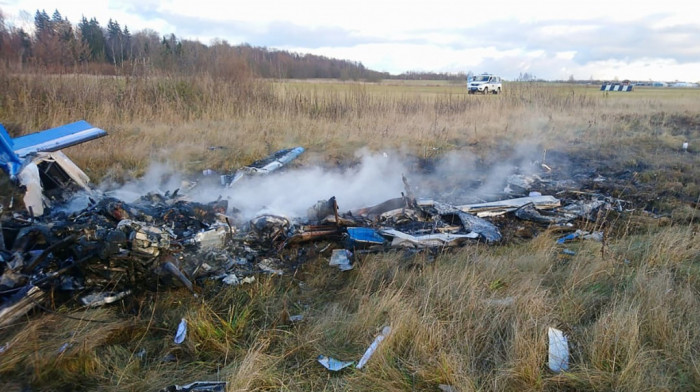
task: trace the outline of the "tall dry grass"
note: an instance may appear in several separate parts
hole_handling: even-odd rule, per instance
[[[328,251],[302,265],[294,276],[260,277],[254,284],[231,288],[208,282],[198,299],[183,291],[158,291],[99,310],[54,309],[54,313],[38,312],[1,331],[0,384],[4,389],[76,390],[152,390],[202,379],[228,380],[230,391],[271,390],[372,390],[391,391],[436,390],[441,383],[459,390],[695,390],[700,383],[699,351],[700,247],[698,240],[698,153],[700,121],[695,90],[640,90],[630,94],[604,94],[591,87],[508,83],[500,96],[468,96],[460,86],[246,81],[228,82],[203,77],[113,78],[76,76],[0,76],[0,120],[16,135],[84,118],[110,132],[109,137],[69,149],[67,153],[96,180],[137,176],[152,160],[168,161],[183,170],[232,169],[279,148],[300,144],[329,164],[350,159],[356,148],[397,149],[426,158],[453,150],[468,151],[487,162],[509,155],[523,142],[581,157],[580,165],[590,161],[631,177],[628,193],[650,198],[667,217],[664,221],[639,213],[618,213],[612,224],[592,223],[585,227],[607,230],[606,241],[567,244],[577,255],[563,255],[554,234],[547,231],[531,240],[496,246],[472,245],[458,250],[412,255],[399,252],[358,256],[354,271],[340,272],[327,266]],[[329,373],[315,361],[319,354],[356,362],[385,324],[393,329],[365,369]],[[557,375],[547,369],[547,327],[563,329],[571,343],[571,370]],[[185,344],[175,345],[172,340],[179,320],[186,317],[190,328]],[[683,140],[691,141],[691,153],[679,151]],[[289,322],[289,315],[303,314],[302,322]],[[648,184],[649,194],[634,188]]]
[[[205,76],[179,77],[103,77],[79,75],[5,75],[0,80],[4,93],[0,103],[0,120],[15,134],[27,133],[83,118],[109,132],[109,138],[71,149],[69,154],[98,180],[109,174],[118,178],[139,173],[152,160],[179,162],[180,168],[186,170],[235,168],[270,151],[291,145],[301,145],[322,156],[348,158],[359,147],[399,149],[417,154],[456,149],[470,149],[484,159],[498,150],[507,151],[524,142],[551,148],[597,146],[594,150],[600,158],[617,158],[622,147],[629,162],[637,158],[650,162],[659,149],[678,149],[685,139],[697,139],[697,131],[689,134],[684,122],[698,122],[693,106],[698,94],[679,90],[678,97],[655,96],[654,92],[640,91],[630,95],[608,96],[591,87],[554,86],[514,83],[507,85],[502,96],[469,96],[461,86],[447,85],[430,86],[333,83],[268,82],[255,80],[226,81]],[[210,146],[224,146],[222,150],[208,151]]]

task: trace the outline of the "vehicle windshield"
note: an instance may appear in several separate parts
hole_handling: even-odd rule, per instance
[[[486,82],[489,80],[489,76],[487,75],[476,75],[473,80],[477,82]]]

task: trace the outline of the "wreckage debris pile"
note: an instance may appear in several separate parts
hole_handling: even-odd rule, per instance
[[[418,249],[461,245],[469,241],[499,242],[503,238],[498,227],[477,214],[492,215],[513,212],[514,216],[545,224],[562,224],[592,211],[584,206],[577,209],[575,204],[549,211],[537,210],[537,203],[548,208],[559,202],[551,197],[520,198],[492,204],[455,206],[434,201],[397,198],[374,207],[338,214],[335,199],[320,202],[309,210],[310,218],[292,220],[276,215],[262,215],[243,223],[226,214],[229,210],[226,199],[204,204],[185,201],[178,197],[149,194],[130,204],[111,198],[104,198],[83,210],[70,214],[58,211],[35,219],[17,214],[3,222],[2,272],[0,286],[4,302],[9,302],[13,295],[35,285],[42,290],[55,289],[68,293],[81,293],[85,305],[114,301],[131,292],[155,287],[158,281],[193,289],[193,281],[207,277],[235,280],[261,272],[282,274],[304,261],[304,246],[313,246],[318,241],[331,241],[334,249],[359,249],[381,251],[394,247]],[[348,260],[352,252],[336,254],[333,259],[343,269],[350,269]],[[595,201],[598,208],[606,204]]]
[[[120,300],[129,294],[163,285],[185,287],[194,293],[202,279],[217,279],[227,284],[239,284],[261,273],[284,274],[316,255],[328,256],[331,264],[345,271],[352,269],[352,254],[385,251],[394,247],[412,251],[449,247],[477,241],[493,244],[503,242],[504,215],[507,222],[525,220],[544,227],[556,225],[571,233],[577,228],[570,222],[580,219],[594,219],[597,212],[603,209],[623,209],[623,201],[596,195],[581,196],[564,205],[555,197],[533,193],[529,196],[472,204],[454,205],[430,199],[415,198],[405,178],[406,192],[401,196],[376,205],[340,213],[335,197],[320,201],[309,208],[306,217],[287,217],[265,214],[243,221],[236,209],[223,199],[207,203],[190,202],[177,191],[164,194],[150,193],[131,203],[92,192],[87,208],[68,213],[58,205],[48,208],[44,215],[35,217],[29,212],[4,214],[0,247],[0,324],[9,322],[32,308],[47,291],[86,306],[97,306]],[[260,163],[259,168],[242,171],[243,175],[259,175],[277,169],[301,153],[303,149],[287,149]],[[537,181],[517,178],[508,180],[529,189]],[[231,187],[235,173],[222,181],[222,186]],[[539,184],[544,191],[547,184]]]

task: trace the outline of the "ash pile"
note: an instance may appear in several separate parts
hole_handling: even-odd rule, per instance
[[[197,296],[198,288],[210,281],[233,285],[253,281],[258,274],[287,274],[305,262],[321,256],[341,270],[352,270],[354,255],[400,249],[409,253],[438,250],[473,243],[497,244],[509,240],[503,234],[524,221],[541,229],[555,226],[561,228],[563,242],[578,238],[601,239],[602,233],[580,231],[575,223],[595,219],[601,211],[626,209],[625,202],[598,194],[571,190],[567,202],[531,189],[554,190],[566,185],[547,177],[547,165],[541,164],[543,175],[511,175],[499,199],[462,204],[430,198],[417,197],[408,179],[402,176],[404,188],[397,197],[372,206],[345,211],[338,207],[343,202],[332,197],[309,206],[305,216],[290,217],[264,213],[248,220],[223,197],[206,203],[192,201],[179,189],[162,193],[148,193],[129,203],[95,190],[84,173],[58,150],[107,134],[83,121],[13,139],[0,127],[3,152],[0,163],[13,182],[24,190],[24,210],[7,209],[2,212],[0,244],[0,326],[8,325],[51,298],[52,303],[71,303],[78,306],[102,306],[141,291],[164,287],[185,287]],[[304,152],[302,146],[279,151],[234,172],[219,176],[221,190],[245,185],[241,178],[264,176],[283,168]]]

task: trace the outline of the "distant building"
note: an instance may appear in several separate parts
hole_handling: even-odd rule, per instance
[[[685,88],[693,88],[698,87],[698,84],[697,83],[679,82],[675,82],[670,85],[670,87]]]

